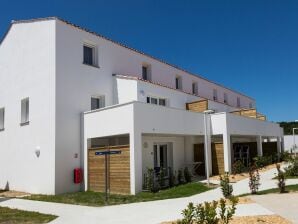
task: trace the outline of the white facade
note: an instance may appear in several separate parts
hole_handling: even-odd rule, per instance
[[[293,150],[294,148],[294,144],[296,147],[295,146],[296,151],[297,154],[298,150],[298,136],[296,133],[295,138],[295,140],[293,135],[285,135],[284,138],[284,147],[285,151],[292,152],[294,153],[295,151]]]
[[[184,110],[186,103],[208,98],[211,108],[218,112],[229,112],[239,108],[236,101],[240,100],[240,108],[244,108],[255,107],[255,100],[249,97],[165,63],[152,57],[112,41],[56,18],[48,18],[13,22],[0,46],[0,109],[5,107],[4,129],[0,131],[0,188],[7,188],[34,193],[55,194],[80,190],[84,186],[73,184],[73,169],[79,167],[84,168],[86,189],[88,139],[123,134],[129,134],[131,154],[131,193],[139,192],[142,184],[142,172],[150,162],[147,158],[152,151],[152,144],[157,141],[171,144],[173,148],[173,165],[178,167],[193,160],[192,149],[193,143],[201,141],[204,131],[203,114]],[[281,138],[282,134],[278,125],[266,122],[240,117],[227,113],[211,115],[212,132],[223,135],[226,140],[230,134],[273,136]],[[95,66],[83,65],[83,49],[85,45],[94,47]],[[29,97],[29,122],[21,125],[21,100]],[[91,97],[103,97],[106,108],[82,114],[91,110]],[[148,97],[164,99],[167,106],[146,105]],[[150,81],[142,80],[142,66],[148,66]],[[177,76],[181,77],[181,90],[175,90],[175,80]],[[197,84],[198,94],[191,94],[193,81]],[[149,147],[147,151],[140,150],[145,141]],[[214,90],[218,98],[214,102]],[[229,140],[225,145],[229,147]],[[227,169],[231,165],[227,162]]]

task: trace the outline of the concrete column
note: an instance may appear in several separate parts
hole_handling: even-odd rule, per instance
[[[257,148],[258,156],[263,156],[263,150],[262,145],[263,141],[262,140],[262,136],[257,136]]]
[[[227,130],[223,133],[223,142],[224,158],[224,166],[225,172],[229,172],[230,173],[232,172],[231,155],[231,137]]]
[[[86,192],[88,189],[88,149],[91,148],[91,139],[84,139],[84,179],[83,188]]]
[[[211,143],[211,118],[209,114],[205,114],[204,117],[205,127],[206,127],[204,139],[204,152],[208,151],[205,154],[205,160],[206,162],[208,158],[208,163],[206,163],[205,161],[205,170],[207,171],[208,168],[209,177],[210,176],[212,175],[212,160]],[[208,164],[208,167],[207,165]],[[207,172],[206,173],[207,175]]]
[[[142,137],[141,133],[134,131],[130,133],[130,174],[131,194],[135,194],[142,191],[143,176],[142,167],[142,150],[143,152],[142,143]]]
[[[281,143],[282,145],[281,141],[281,137],[277,137],[277,150],[278,156],[279,158],[282,151],[282,147]]]

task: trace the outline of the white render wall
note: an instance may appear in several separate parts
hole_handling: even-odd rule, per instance
[[[286,151],[290,152],[293,147],[294,143],[294,140],[293,135],[285,135],[284,138],[284,147],[285,151]],[[295,137],[295,143],[297,147],[296,151],[298,154],[298,134],[296,134]]]
[[[41,22],[14,24],[11,28],[8,34],[0,46],[0,108],[5,106],[5,130],[0,132],[0,188],[5,188],[8,182],[10,189],[34,193],[55,194],[55,20]],[[28,96],[30,100],[30,116],[29,114],[30,124],[25,126],[20,126],[21,118],[21,99],[26,98]],[[36,156],[35,150],[40,150],[40,157]]]

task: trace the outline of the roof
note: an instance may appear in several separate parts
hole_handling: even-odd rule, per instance
[[[171,64],[163,60],[159,59],[155,57],[133,48],[104,36],[93,31],[91,31],[87,29],[72,23],[66,20],[62,19],[58,17],[45,17],[43,18],[37,18],[25,20],[12,20],[10,26],[4,36],[0,42],[0,46],[3,41],[8,33],[10,29],[13,24],[26,23],[27,23],[50,20],[57,20],[62,22],[73,27],[89,33],[104,39],[122,47],[126,48],[140,54],[148,57],[155,60],[172,67],[188,74],[202,79],[208,82],[212,83],[225,89],[248,98],[252,100],[254,100],[253,98],[232,89],[224,86],[213,81],[211,81],[205,78],[198,74],[193,73],[176,65]]]

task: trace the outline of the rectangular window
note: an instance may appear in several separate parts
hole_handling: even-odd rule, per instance
[[[224,103],[228,103],[228,97],[227,93],[224,93]]]
[[[89,65],[96,66],[96,50],[95,46],[88,45],[84,45],[83,48],[83,63]]]
[[[148,96],[147,99],[147,103],[152,104],[163,106],[166,106],[167,102],[168,101],[164,98],[162,98],[152,97]]]
[[[197,82],[193,82],[192,85],[192,94],[197,95],[198,95],[198,83]]]
[[[148,68],[146,66],[142,66],[142,79],[147,80],[148,80]]]
[[[217,95],[217,89],[213,89],[213,100],[217,101],[218,100]]]
[[[181,90],[182,90],[182,78],[180,76],[176,76],[175,81],[175,88]]]
[[[240,107],[241,106],[240,97],[237,97],[237,107]]]
[[[26,99],[22,99],[21,102],[21,124],[25,124],[29,123],[29,98],[24,98]]]
[[[253,108],[253,104],[251,103],[249,103],[249,108]]]
[[[3,131],[5,126],[4,127],[5,117],[5,108],[0,108],[0,131]]]
[[[94,110],[99,109],[105,107],[105,97],[103,96],[95,96],[91,97],[91,110]]]

